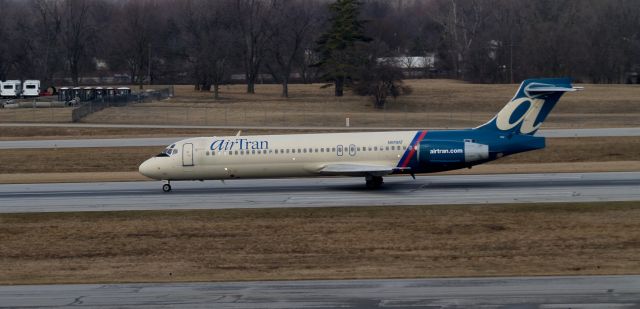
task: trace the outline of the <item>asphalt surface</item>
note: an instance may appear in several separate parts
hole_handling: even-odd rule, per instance
[[[128,147],[151,146],[164,146],[169,145],[179,140],[190,138],[186,136],[184,137],[135,138],[103,139],[74,139],[52,140],[34,140],[12,141],[0,141],[0,149],[47,148],[78,148],[101,147]],[[640,136],[640,128],[602,128],[600,129],[566,129],[544,130],[539,131],[537,135],[551,138],[566,137],[597,137],[620,136]],[[380,130],[399,130],[396,128],[376,128]],[[311,129],[309,128],[297,127],[296,129]],[[316,128],[315,129],[325,129],[329,130],[330,128]],[[272,127],[282,129],[284,127]],[[372,130],[372,128],[366,128],[366,130]],[[258,129],[264,127],[254,127]],[[355,130],[351,127],[350,130]]]
[[[640,276],[578,276],[570,277],[461,278],[455,279],[375,280],[282,281],[260,282],[140,284],[1,286],[0,287],[0,308],[68,308],[75,307],[126,308],[133,307],[156,308],[297,308],[450,308],[627,308],[640,308]]]
[[[561,202],[624,201],[640,200],[640,172],[609,172],[603,173],[515,174],[495,175],[460,175],[418,176],[415,181],[410,176],[386,177],[384,186],[377,190],[365,189],[364,179],[353,178],[260,179],[220,181],[204,181],[172,182],[173,191],[167,193],[162,192],[160,181],[138,182],[28,184],[16,184],[0,185],[0,213],[35,212],[154,210],[301,207],[408,205],[511,203]]]

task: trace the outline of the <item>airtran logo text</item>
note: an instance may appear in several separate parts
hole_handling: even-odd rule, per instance
[[[464,150],[459,148],[455,148],[453,149],[430,149],[430,154],[459,154],[464,153]]]
[[[520,131],[523,134],[528,134],[538,129],[542,123],[534,124],[544,104],[544,99],[522,98],[518,98],[508,103],[498,114],[496,120],[496,125],[498,129],[507,131],[521,124]],[[512,114],[517,110],[522,110],[518,108],[523,104],[527,104],[528,106],[527,110],[522,113],[519,118],[511,122]]]
[[[269,149],[269,142],[264,140],[251,140],[244,138],[238,138],[234,139],[225,139],[213,140],[210,147],[211,150],[216,150],[220,151],[227,150],[248,150]]]

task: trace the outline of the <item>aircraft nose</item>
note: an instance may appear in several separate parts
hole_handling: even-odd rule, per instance
[[[156,161],[155,163],[154,157],[143,162],[139,167],[139,172],[143,175],[147,177],[155,179],[159,179],[160,169],[157,163]]]

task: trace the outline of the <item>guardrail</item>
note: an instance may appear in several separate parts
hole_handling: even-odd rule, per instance
[[[124,106],[137,103],[145,103],[165,99],[170,97],[172,93],[170,88],[163,89],[131,94],[127,95],[113,96],[97,98],[93,100],[81,103],[81,105],[73,109],[72,114],[72,122],[77,122],[89,115],[109,107],[115,107]]]

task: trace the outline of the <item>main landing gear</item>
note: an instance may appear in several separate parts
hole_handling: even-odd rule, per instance
[[[367,176],[365,177],[366,183],[366,187],[370,189],[375,189],[380,187],[383,183],[383,177],[381,176]]]
[[[170,182],[169,180],[168,183],[163,185],[162,188],[163,191],[165,192],[169,192],[171,191],[171,187]]]

